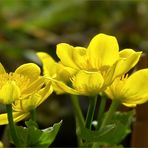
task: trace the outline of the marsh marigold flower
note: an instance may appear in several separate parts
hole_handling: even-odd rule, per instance
[[[44,79],[40,74],[40,69],[37,65],[32,63],[27,63],[29,64],[24,64],[19,67],[14,71],[16,72],[7,73],[2,65],[0,65],[0,93],[1,91],[0,98],[0,103],[7,104],[12,104],[13,108],[13,113],[14,121],[16,122],[21,120],[28,116],[31,109],[35,108],[43,102],[52,92],[52,88],[50,82],[46,83],[45,83]],[[7,119],[7,114],[0,114],[0,124],[5,124],[8,122]]]
[[[61,43],[57,45],[57,55],[60,59],[60,63],[64,65],[65,68],[68,68],[75,72],[71,74],[68,81],[60,81],[56,79],[53,79],[54,83],[57,87],[58,88],[63,89],[63,91],[74,94],[89,95],[94,95],[99,93],[104,90],[107,86],[111,84],[115,78],[122,75],[127,72],[132,68],[135,66],[138,61],[141,54],[141,52],[135,52],[134,50],[130,49],[125,49],[119,52],[118,42],[117,41],[115,37],[104,34],[97,34],[91,41],[88,47],[89,48],[79,47],[74,47],[70,45],[65,43]],[[43,67],[45,67],[49,69],[49,70],[53,68],[52,67],[48,67],[50,64],[46,62],[43,62]],[[43,57],[40,56],[40,60],[44,61]]]
[[[147,101],[148,99],[148,69],[143,69],[134,73],[130,76],[128,78],[128,75],[124,75],[121,77],[116,78],[112,84],[106,89],[105,93],[113,100],[118,100],[124,105],[130,107],[134,107],[138,104],[141,104]]]

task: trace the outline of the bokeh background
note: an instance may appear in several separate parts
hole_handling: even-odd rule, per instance
[[[0,62],[5,66],[8,71],[12,71],[21,64],[28,62],[34,62],[42,66],[35,54],[38,51],[44,51],[50,54],[57,60],[56,53],[56,44],[63,42],[69,43],[75,46],[87,46],[91,38],[98,33],[104,33],[115,36],[119,43],[120,49],[127,48],[131,48],[137,50],[141,50],[146,53],[148,52],[148,0],[0,0]],[[38,108],[38,122],[41,128],[45,128],[62,119],[63,119],[63,125],[55,141],[52,146],[54,147],[61,146],[77,146],[75,132],[75,122],[73,116],[73,110],[70,103],[69,96],[65,95],[57,96],[56,94],[52,94],[47,101]],[[147,56],[145,53],[144,58],[145,59],[140,62],[139,67],[148,67]],[[87,100],[82,98],[81,103],[84,113],[87,107]],[[126,146],[130,146],[132,137],[130,135],[124,144]],[[0,136],[4,139],[6,137]],[[5,131],[2,128],[1,131]],[[0,127],[4,128],[5,126]]]

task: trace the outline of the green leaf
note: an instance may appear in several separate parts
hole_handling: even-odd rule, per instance
[[[85,147],[91,147],[92,143],[94,143],[98,145],[102,144],[106,143],[100,139],[105,136],[111,131],[115,128],[115,125],[111,124],[109,125],[108,125],[104,128],[102,130],[96,131],[91,131],[90,129],[84,128],[80,129],[79,133],[78,133],[81,138],[82,138],[84,142],[82,146]],[[98,147],[100,146],[96,146]]]
[[[58,132],[61,125],[62,121],[58,123],[56,123],[52,126],[54,127],[50,127],[43,130],[41,131],[43,132],[39,139],[40,146],[41,145],[47,146],[51,145],[51,144],[54,140]]]
[[[135,111],[134,110],[132,111],[122,113],[124,112],[116,112],[113,117],[111,122],[113,123],[113,122],[117,123],[117,125],[114,131],[111,134],[112,138],[111,142],[110,140],[108,141],[112,144],[117,144],[121,142],[131,131],[131,125],[134,120]]]
[[[51,145],[55,138],[59,130],[62,123],[62,121],[58,122],[60,123],[56,123],[52,126],[54,127],[50,127],[43,130],[38,129],[38,127],[37,123],[31,120],[30,120],[26,122],[25,123],[27,127],[16,126],[18,134],[19,134],[19,136],[22,146],[29,147],[49,147],[47,146]]]
[[[132,111],[128,112],[124,112],[126,113],[118,112],[117,112],[114,114],[112,119],[111,122],[102,129],[98,131],[92,131],[88,129],[85,128],[80,130],[80,133],[79,133],[82,139],[87,143],[96,143],[94,142],[101,144],[114,145],[118,144],[129,134],[131,130],[130,129],[131,124],[133,120],[133,118],[134,112]]]
[[[92,131],[89,129],[85,128],[81,129],[79,135],[80,133],[81,138],[87,143],[93,143],[95,142],[104,143],[102,144],[106,143],[106,136],[108,137],[107,135],[112,132],[115,128],[115,124],[111,124],[106,126],[101,130],[97,131]]]

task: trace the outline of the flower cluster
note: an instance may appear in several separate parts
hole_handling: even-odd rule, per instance
[[[146,102],[148,97],[147,92],[147,83],[146,79],[148,75],[148,69],[141,70],[136,72],[129,77],[126,75],[124,79],[125,74],[136,65],[139,60],[140,56],[142,52],[137,52],[132,49],[124,49],[119,51],[118,43],[115,37],[109,35],[103,34],[97,34],[91,41],[87,48],[81,47],[74,47],[70,45],[65,43],[61,43],[57,45],[56,53],[60,60],[59,62],[54,61],[54,59],[48,54],[44,52],[38,52],[37,54],[43,64],[44,76],[48,79],[52,81],[53,87],[57,94],[64,93],[68,93],[77,95],[81,95],[92,96],[97,95],[103,92],[107,94],[111,99],[117,99],[123,104],[127,106],[135,106],[136,104],[140,104]]]
[[[128,77],[128,73],[138,62],[142,52],[137,52],[132,49],[127,48],[119,51],[119,46],[115,37],[104,34],[97,34],[90,42],[87,48],[81,47],[79,46],[75,47],[65,43],[61,43],[57,45],[56,54],[60,60],[57,63],[47,52],[38,52],[37,54],[43,65],[43,75],[42,77],[40,69],[36,64],[32,63],[23,64],[13,72],[7,73],[2,64],[0,64],[0,103],[6,106],[6,113],[0,114],[0,125],[9,124],[13,141],[16,146],[29,146],[33,143],[26,143],[26,140],[22,145],[16,131],[14,122],[21,121],[30,115],[34,121],[34,112],[36,108],[49,97],[54,90],[58,94],[68,93],[71,94],[71,99],[76,114],[78,134],[78,138],[82,146],[98,147],[104,145],[109,145],[109,146],[118,144],[126,135],[132,121],[130,118],[132,113],[124,114],[116,114],[117,107],[121,104],[130,107],[134,107],[138,104],[145,103],[148,99],[148,69],[143,69],[133,73]],[[32,138],[34,140],[34,135],[39,134],[40,135],[35,142],[38,146],[49,146],[54,139],[59,129],[61,122],[46,130],[40,131],[42,130],[37,129],[36,123],[30,121],[26,124],[28,129],[25,128],[20,130],[27,136],[31,134],[29,129],[35,129]],[[77,99],[77,95],[90,96],[90,102],[85,120],[81,111],[81,108]],[[101,96],[100,106],[97,115],[97,123],[94,130],[92,130],[95,109],[98,95]],[[112,100],[109,110],[105,112],[106,95]],[[120,135],[118,138],[114,136],[118,133],[118,129]],[[126,123],[125,119],[131,121]],[[47,142],[48,137],[52,138]],[[112,136],[112,141],[108,139]],[[115,132],[115,135],[111,134]]]
[[[67,93],[71,94],[71,101],[73,105],[76,116],[77,126],[78,131],[77,132],[78,138],[80,142],[80,146],[93,147],[98,147],[106,145],[111,146],[119,144],[126,136],[129,132],[134,116],[134,114],[130,112],[125,113],[117,112],[119,105],[122,104],[128,107],[135,107],[136,105],[144,103],[148,101],[148,69],[143,69],[136,72],[132,74],[128,77],[128,73],[138,62],[142,53],[129,48],[124,49],[119,51],[119,46],[117,41],[115,37],[109,35],[103,34],[98,34],[91,40],[87,48],[82,47],[78,46],[76,47],[70,45],[66,43],[61,43],[57,45],[56,54],[60,60],[57,62],[48,54],[44,52],[38,52],[37,55],[41,61],[43,65],[43,73],[46,80],[51,82],[54,90],[58,94]],[[77,97],[78,95],[89,96],[89,104],[86,117],[85,119],[84,117]],[[107,98],[112,99],[111,104],[108,110],[105,110]],[[100,94],[100,99],[99,110],[97,106],[96,108],[97,97]],[[94,114],[97,107],[97,118],[96,120]],[[95,126],[93,131],[91,126]],[[93,125],[94,122],[97,125]],[[112,137],[112,140],[109,138]],[[117,139],[117,135],[119,135]]]

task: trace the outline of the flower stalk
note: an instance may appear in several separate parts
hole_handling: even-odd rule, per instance
[[[20,144],[19,140],[15,126],[13,119],[12,110],[12,104],[8,104],[7,106],[6,104],[6,108],[8,120],[9,123],[10,133],[13,141],[16,146],[20,146]]]
[[[31,119],[36,122],[37,119],[36,114],[36,109],[33,109],[30,111],[31,115]]]
[[[83,143],[81,137],[79,136],[79,132],[80,132],[83,127],[84,129],[85,124],[84,119],[81,108],[79,103],[78,96],[74,95],[70,95],[71,101],[74,109],[76,122],[76,128],[77,138],[79,145],[83,145],[81,144]]]
[[[75,113],[76,117],[78,120],[79,125],[80,127],[84,127],[84,119],[80,106],[79,101],[77,96],[73,95],[71,95],[71,100]]]
[[[96,104],[97,100],[97,96],[89,98],[90,99],[89,102],[90,100],[88,110],[86,118],[86,120],[85,124],[86,128],[91,129],[92,122],[94,115]]]
[[[101,95],[101,99],[99,107],[98,115],[97,116],[97,125],[96,129],[98,130],[101,125],[102,118],[104,114],[106,104],[107,98],[106,99],[105,95]]]

